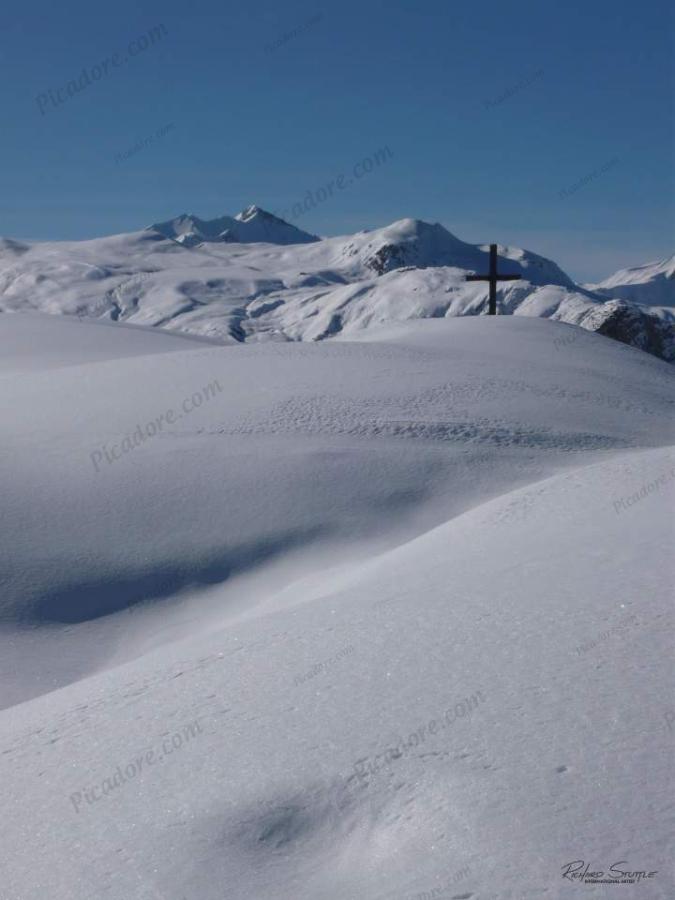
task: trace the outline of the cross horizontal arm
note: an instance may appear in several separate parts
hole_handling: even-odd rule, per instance
[[[496,276],[497,280],[519,280],[522,276],[519,274],[498,274]]]
[[[466,281],[489,281],[491,276],[489,275],[466,275]]]

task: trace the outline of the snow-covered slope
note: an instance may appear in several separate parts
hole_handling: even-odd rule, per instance
[[[372,232],[361,232],[348,241],[342,238],[338,239],[344,246],[340,255],[346,259],[356,258],[368,268],[379,275],[401,268],[413,266],[418,268],[448,266],[473,272],[487,270],[489,262],[489,245],[477,246],[461,241],[439,224],[432,225],[416,219],[404,219]],[[498,251],[503,258],[501,271],[506,274],[519,274],[531,284],[560,284],[573,288],[573,282],[556,264],[529,251],[511,247],[499,246]]]
[[[64,319],[0,315],[4,346],[22,338],[11,370],[0,377],[0,419],[7,430],[0,461],[1,676],[5,710],[0,713],[3,894],[12,900],[184,900],[339,900],[435,897],[477,900],[562,899],[579,890],[660,900],[673,897],[672,706],[673,385],[675,377],[666,363],[601,336],[535,317],[468,317],[361,328],[355,340],[214,347],[155,332],[141,331]],[[633,887],[583,886],[562,876],[579,859],[598,869],[656,872]],[[87,336],[88,354],[39,372],[45,343],[70,341],[67,330]],[[135,355],[120,350],[134,334]],[[124,442],[141,427],[144,440]]]
[[[82,318],[74,328],[72,320],[45,316],[35,313],[14,316],[4,319],[0,328],[0,374],[48,370],[69,366],[79,366],[86,363],[123,359],[136,356],[149,356],[153,354],[209,346],[212,342],[193,336],[140,328],[132,325],[116,325],[106,322],[97,322]]]
[[[207,221],[185,215],[140,232],[81,242],[0,244],[0,311],[39,310],[154,326],[208,337],[225,343],[266,340],[322,340],[342,333],[355,336],[362,328],[417,318],[485,314],[487,307],[487,285],[466,281],[467,273],[488,271],[488,247],[465,243],[440,225],[407,218],[373,231],[321,240],[253,206],[236,216]],[[555,263],[527,250],[499,245],[500,272],[521,275],[521,281],[504,282],[499,289],[500,312],[553,318],[588,329],[603,328],[606,334],[670,361],[675,359],[673,318],[669,310],[605,300],[603,295],[576,285]]]
[[[647,308],[641,304],[633,304],[619,300],[612,300],[586,311],[579,324],[588,329],[639,348],[669,361],[675,361],[675,317],[672,311],[656,307]]]
[[[637,267],[620,270],[605,280],[597,284],[586,286],[591,290],[610,298],[627,300],[640,305],[675,307],[675,254],[669,258]]]

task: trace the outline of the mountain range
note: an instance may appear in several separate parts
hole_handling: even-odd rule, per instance
[[[441,225],[407,218],[378,229],[322,239],[254,205],[235,215],[208,220],[186,213],[136,232],[76,242],[28,242],[0,239],[0,312],[33,311],[98,318],[185,332],[225,343],[268,340],[315,341],[340,335],[354,336],[364,328],[403,320],[486,314],[487,284],[466,281],[466,274],[487,271],[489,246],[465,243]],[[521,279],[498,286],[499,313],[549,318],[603,334],[672,362],[675,358],[675,257],[636,268],[622,270],[599,284],[577,284],[555,262],[522,248],[498,245],[500,273],[521,275]]]

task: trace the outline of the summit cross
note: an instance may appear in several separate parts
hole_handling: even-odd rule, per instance
[[[518,274],[497,274],[497,244],[490,244],[490,252],[489,273],[486,275],[466,275],[466,281],[489,281],[489,304],[488,315],[497,315],[497,281],[518,280],[522,276]]]

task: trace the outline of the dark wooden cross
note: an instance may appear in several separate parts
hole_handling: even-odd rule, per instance
[[[497,311],[497,281],[518,280],[522,276],[518,274],[497,274],[497,244],[490,244],[490,251],[489,274],[485,275],[466,275],[466,281],[489,281],[489,304],[488,315],[496,315]]]

